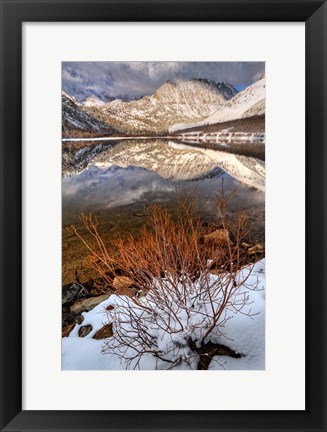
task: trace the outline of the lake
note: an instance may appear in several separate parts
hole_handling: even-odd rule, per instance
[[[63,284],[72,282],[76,275],[77,266],[81,279],[88,279],[91,273],[82,265],[86,253],[76,238],[67,233],[65,227],[71,224],[78,224],[80,212],[91,213],[97,216],[100,224],[99,229],[105,239],[119,234],[124,236],[138,231],[146,222],[148,205],[155,203],[165,206],[173,213],[177,203],[177,195],[185,192],[198,195],[197,211],[204,223],[213,224],[218,221],[215,203],[223,183],[225,193],[236,189],[230,208],[232,213],[240,209],[253,209],[252,217],[255,227],[255,235],[260,239],[264,238],[265,184],[265,166],[264,161],[248,157],[226,153],[209,148],[186,145],[166,139],[137,139],[133,140],[63,142],[62,212],[63,230]]]

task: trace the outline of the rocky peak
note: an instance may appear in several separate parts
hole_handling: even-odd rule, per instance
[[[227,83],[218,81],[218,82],[213,81],[209,81],[208,79],[199,78],[195,78],[191,81],[197,81],[209,86],[215,91],[220,94],[223,95],[226,100],[228,100],[235,96],[238,92],[232,84]]]

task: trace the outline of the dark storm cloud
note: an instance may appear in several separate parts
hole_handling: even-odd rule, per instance
[[[188,80],[194,78],[203,78],[215,81],[224,81],[241,88],[249,85],[258,80],[264,72],[264,62],[259,62],[64,62],[62,66],[62,78],[63,90],[79,98],[89,94],[102,95],[106,94],[113,97],[125,95],[131,96],[151,95],[162,84],[168,80],[175,82],[179,80]]]

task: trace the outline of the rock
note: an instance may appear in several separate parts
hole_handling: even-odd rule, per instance
[[[94,297],[86,299],[81,299],[74,303],[70,308],[71,313],[78,315],[83,312],[85,311],[89,311],[91,310],[98,305],[109,298],[109,294],[107,294],[96,297]]]
[[[69,324],[64,327],[63,326],[62,333],[62,337],[68,337],[70,333],[73,329],[74,328],[76,323],[74,322],[70,324]]]
[[[108,305],[106,308],[107,311],[113,310],[114,308],[114,306],[112,305]]]
[[[71,324],[75,322],[75,317],[70,313],[70,309],[65,307],[63,307],[62,310],[62,327],[63,329],[66,325]]]
[[[250,256],[251,255],[258,253],[263,253],[264,251],[264,247],[260,244],[258,244],[248,249],[247,252]]]
[[[231,241],[229,237],[229,233],[227,229],[218,229],[213,232],[204,236],[204,242],[218,244],[222,245],[227,245],[231,243]]]
[[[92,330],[93,329],[92,325],[87,325],[85,326],[84,326],[80,328],[78,333],[79,335],[79,337],[84,337],[88,335]]]
[[[104,325],[101,329],[99,329],[93,337],[93,338],[98,340],[108,338],[113,336],[112,325],[112,323]]]
[[[64,287],[62,291],[62,305],[69,303],[70,303],[76,299],[84,296],[87,294],[87,290],[81,285],[77,283],[73,283],[72,285]]]
[[[133,280],[130,278],[126,276],[116,276],[114,279],[112,284],[114,288],[118,289],[122,289],[130,287],[132,284],[133,286]]]
[[[76,323],[80,325],[84,321],[84,317],[81,315],[80,315],[76,317]]]

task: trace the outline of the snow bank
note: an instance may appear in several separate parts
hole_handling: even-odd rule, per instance
[[[210,337],[211,342],[227,345],[235,352],[245,354],[240,358],[233,358],[226,356],[216,356],[211,363],[209,368],[218,370],[229,369],[252,369],[257,370],[265,368],[265,298],[264,294],[265,278],[265,258],[255,265],[249,276],[250,268],[244,268],[239,274],[239,278],[249,277],[238,294],[247,298],[246,306],[240,311],[235,307],[227,307],[223,326],[212,333]],[[114,337],[104,340],[97,340],[93,339],[94,334],[105,324],[114,320],[121,307],[123,312],[126,304],[134,305],[136,315],[137,308],[128,297],[113,295],[108,299],[89,312],[83,313],[84,320],[81,325],[76,325],[70,335],[62,340],[62,369],[67,370],[103,369],[112,370],[133,368],[133,363],[129,364],[114,353],[117,342]],[[205,325],[202,330],[196,324],[205,317],[205,313],[201,315],[197,312],[206,312],[207,304],[205,299],[193,307],[194,312],[189,319],[183,310],[176,305],[175,311],[185,330],[185,335],[182,331],[172,335],[150,324],[147,330],[150,335],[158,339],[158,348],[173,355],[177,345],[183,350],[190,350],[185,345],[183,339],[194,326],[195,332],[205,331]],[[151,354],[145,354],[137,366],[141,369],[168,369],[170,364],[164,361],[160,361]],[[194,354],[189,364],[182,362],[173,369],[196,369],[197,358]],[[89,324],[93,327],[92,331],[84,338],[78,336],[79,328]],[[127,320],[123,325],[132,335],[133,331]],[[115,308],[109,311],[105,308],[112,304]],[[147,301],[144,296],[139,302]],[[106,344],[106,354],[102,351]],[[210,275],[213,280],[218,276]],[[189,356],[190,352],[185,352],[185,356]],[[115,321],[113,330],[115,335]],[[134,354],[126,350],[127,354]],[[163,315],[167,312],[163,310]],[[195,338],[200,336],[195,334]]]

